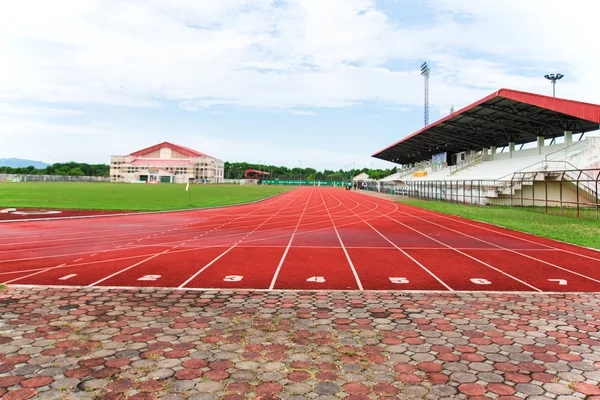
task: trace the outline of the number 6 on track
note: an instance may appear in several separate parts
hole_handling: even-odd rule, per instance
[[[322,283],[326,281],[324,277],[318,276],[314,276],[316,277],[311,277],[306,280],[308,282],[313,282]]]
[[[389,279],[392,283],[397,284],[404,284],[409,283],[409,280],[407,278],[403,277],[389,277]]]

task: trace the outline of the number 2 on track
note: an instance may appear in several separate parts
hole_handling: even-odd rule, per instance
[[[392,283],[397,284],[404,284],[409,283],[409,280],[407,278],[403,277],[389,277],[389,279]]]
[[[326,281],[324,277],[318,276],[313,276],[315,277],[311,277],[306,280],[307,282],[311,282],[322,283]]]
[[[162,277],[160,276],[162,275],[146,275],[138,279],[138,281],[155,281]]]
[[[547,280],[551,282],[555,281],[553,282],[558,282],[559,285],[567,285],[567,280],[563,279],[549,279]]]

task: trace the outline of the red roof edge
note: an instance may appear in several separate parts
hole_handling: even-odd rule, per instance
[[[595,122],[600,124],[600,105],[553,97],[537,94],[502,88],[479,100],[447,116],[442,118],[437,121],[398,141],[371,155],[373,157],[396,145],[417,135],[428,129],[448,120],[456,115],[468,110],[489,100],[496,97],[502,97],[517,101],[544,108],[590,121]]]
[[[498,92],[499,96],[547,109],[600,124],[600,105],[572,100],[547,96],[543,95],[519,91],[507,89],[500,89]]]
[[[132,156],[141,156],[148,153],[158,150],[164,147],[169,147],[185,155],[192,157],[200,157],[202,156],[206,157],[215,158],[208,155],[183,146],[177,145],[166,141],[161,143],[160,143],[135,152],[130,154]]]

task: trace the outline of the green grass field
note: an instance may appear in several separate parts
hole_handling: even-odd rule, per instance
[[[600,249],[600,222],[596,220],[589,220],[545,214],[531,211],[526,209],[501,207],[479,207],[433,201],[413,200],[406,200],[401,203],[430,210],[490,223],[515,230],[534,234],[539,236],[593,248]]]
[[[0,207],[46,208],[69,209],[126,210],[149,211],[157,211],[222,206],[249,202],[261,199],[293,189],[290,187],[270,186],[208,185],[190,185],[191,199],[184,185],[166,184],[153,185],[137,184],[109,183],[27,182],[25,183],[0,183]]]

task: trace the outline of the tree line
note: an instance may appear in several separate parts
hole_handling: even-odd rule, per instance
[[[289,180],[301,180],[346,181],[363,172],[368,174],[371,179],[380,179],[397,172],[397,168],[387,169],[370,169],[368,168],[344,170],[340,169],[336,171],[327,169],[320,171],[310,167],[302,168],[297,167],[293,168],[288,168],[283,166],[279,166],[259,164],[254,164],[243,162],[224,162],[224,179],[242,179],[247,169],[253,169],[268,172],[270,179]]]
[[[282,166],[246,163],[247,162],[224,162],[224,179],[242,179],[247,169],[253,169],[268,172],[270,179],[291,180],[313,180],[346,181],[363,172],[368,174],[371,179],[380,179],[396,172],[397,168],[387,169],[370,169],[368,168],[344,170],[340,169],[336,171],[327,169],[320,171],[310,167],[302,168],[297,167],[293,168]],[[0,167],[0,173],[9,174],[26,175],[52,175],[75,176],[109,176],[110,166],[103,164],[91,164],[83,163],[70,162],[66,163],[55,163],[45,168],[37,169],[33,166],[16,168],[5,166]]]
[[[36,168],[33,166],[14,168],[5,166],[0,167],[0,173],[8,174],[27,175],[52,175],[75,176],[109,176],[110,166],[103,164],[91,164],[83,163],[70,162],[66,163],[55,163],[44,168]]]

